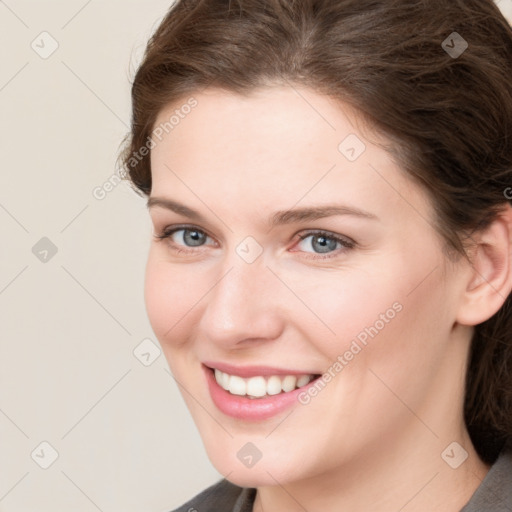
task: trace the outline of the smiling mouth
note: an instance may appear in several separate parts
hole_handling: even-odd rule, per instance
[[[226,391],[233,395],[242,396],[252,399],[262,398],[290,392],[307,385],[314,380],[320,377],[320,374],[282,375],[277,375],[255,376],[248,378],[244,378],[237,375],[232,375],[213,368],[209,368],[214,374],[216,382]]]

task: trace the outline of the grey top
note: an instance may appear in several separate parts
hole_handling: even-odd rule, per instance
[[[495,462],[467,504],[459,512],[512,512],[512,448],[504,448]],[[244,488],[237,486],[226,480],[222,479],[199,494],[173,512],[252,512],[256,493],[256,488]]]

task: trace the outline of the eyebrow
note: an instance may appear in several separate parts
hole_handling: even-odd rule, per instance
[[[328,204],[320,206],[296,208],[287,210],[275,211],[270,218],[270,226],[273,227],[280,225],[311,221],[331,216],[340,215],[347,215],[375,220],[379,218],[374,214],[354,207],[336,204]],[[149,209],[153,207],[161,207],[172,211],[178,214],[197,221],[206,222],[206,220],[199,212],[171,199],[153,196],[148,198],[147,205]]]

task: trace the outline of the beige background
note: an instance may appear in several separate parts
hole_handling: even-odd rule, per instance
[[[3,50],[0,71],[0,333],[0,512],[51,511],[168,512],[221,477],[209,462],[196,429],[188,413],[146,318],[143,296],[144,265],[151,230],[145,204],[124,182],[110,187],[119,145],[128,128],[130,117],[130,82],[147,40],[171,4],[170,0],[8,0],[0,2],[0,44]],[[512,0],[501,0],[497,3],[512,21]]]

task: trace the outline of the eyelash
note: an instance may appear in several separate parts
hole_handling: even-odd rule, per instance
[[[317,230],[315,231],[309,231],[306,233],[297,235],[301,241],[310,237],[320,237],[322,236],[338,243],[342,246],[341,248],[322,255],[322,253],[305,253],[313,256],[306,256],[306,258],[319,259],[327,259],[338,256],[343,252],[354,248],[356,244],[354,241],[346,237],[342,237],[330,232],[322,230]],[[193,226],[176,226],[172,227],[166,227],[160,233],[153,235],[158,241],[167,240],[172,250],[178,254],[183,253],[195,253],[194,248],[183,249],[183,246],[176,245],[170,241],[171,236],[178,231],[196,231],[211,238],[206,232]],[[301,251],[292,251],[296,253]],[[204,246],[198,246],[199,248]]]

